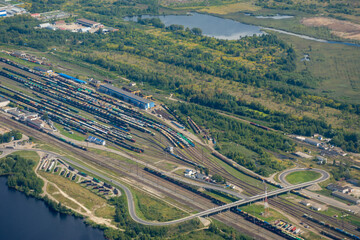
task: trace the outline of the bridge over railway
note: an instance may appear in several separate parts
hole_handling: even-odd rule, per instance
[[[131,192],[129,188],[119,182],[112,179],[84,165],[62,156],[56,153],[49,151],[37,149],[25,149],[28,151],[34,151],[47,153],[55,156],[64,160],[74,166],[80,167],[90,173],[110,182],[111,181],[113,186],[116,186],[124,190],[127,198],[129,213],[132,219],[137,222],[141,224],[155,226],[163,226],[180,223],[186,221],[199,217],[205,217],[213,215],[221,212],[226,211],[234,207],[257,201],[265,198],[265,194],[261,194],[236,201],[225,205],[212,208],[189,216],[179,219],[166,222],[157,222],[147,221],[142,219],[138,217],[135,210],[135,206],[134,199]],[[304,188],[314,184],[319,183],[329,178],[329,175],[326,171],[318,169],[312,169],[312,171],[317,171],[322,175],[319,179],[309,182],[289,186],[279,189],[274,190],[267,193],[267,197],[271,197],[298,189]],[[0,149],[0,151],[8,150],[10,149]],[[16,151],[21,149],[12,149],[12,151]]]

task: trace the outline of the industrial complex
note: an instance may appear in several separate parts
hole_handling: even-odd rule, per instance
[[[134,105],[139,107],[139,108],[147,110],[152,108],[156,106],[154,102],[147,99],[145,99],[134,94],[121,89],[109,84],[105,84],[100,86],[99,91],[110,95],[118,98],[125,101],[133,104]]]
[[[118,87],[108,83],[113,80],[99,81],[92,79],[83,80],[57,70],[51,66],[38,66],[30,68],[5,58],[0,58],[0,106],[1,110],[0,119],[4,123],[15,126],[28,135],[35,135],[47,142],[53,142],[61,148],[69,149],[91,163],[132,180],[138,184],[142,184],[193,208],[199,212],[182,218],[165,222],[148,221],[138,217],[133,205],[129,205],[129,213],[133,220],[141,224],[159,226],[180,223],[194,218],[211,216],[247,231],[244,224],[255,225],[259,230],[245,232],[256,236],[271,235],[273,239],[286,239],[299,240],[310,228],[325,231],[333,237],[346,237],[357,240],[356,227],[352,224],[341,226],[335,218],[322,213],[324,207],[310,202],[312,198],[300,190],[329,179],[329,174],[321,169],[304,169],[311,171],[317,171],[321,176],[315,180],[287,186],[271,179],[265,178],[247,170],[208,146],[216,144],[215,140],[208,136],[201,141],[196,135],[205,130],[188,116],[188,125],[167,107],[159,104],[150,96],[140,94],[134,83]],[[119,196],[121,187],[129,202],[133,199],[131,191],[117,180],[110,178],[103,173],[78,162],[52,154],[52,157],[43,158],[38,166],[39,171],[58,175],[104,198]],[[359,203],[359,199],[344,193],[350,188],[328,185],[334,196],[355,205]],[[284,210],[290,217],[302,220],[298,222],[269,215],[267,205]],[[264,200],[264,213],[256,215],[243,208],[246,204]],[[325,142],[305,138],[298,141],[314,148],[325,146]],[[81,19],[77,24],[83,24],[87,27],[99,27],[98,23]],[[278,197],[289,192],[296,195],[296,201]],[[11,55],[21,59],[29,58],[25,53],[17,52]],[[313,156],[296,152],[297,156],[310,160]],[[249,122],[263,131],[271,131],[271,129]],[[226,181],[214,180],[216,175],[224,176]],[[228,167],[240,175],[235,177],[229,172]],[[117,160],[108,156],[109,152],[118,156]],[[271,216],[271,220],[263,219]]]

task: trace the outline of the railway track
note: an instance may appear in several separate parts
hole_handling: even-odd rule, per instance
[[[207,158],[203,158],[201,154],[193,148],[185,148],[185,151],[192,156],[193,159],[198,163],[202,165],[209,166],[209,168],[212,172],[217,173],[225,177],[229,181],[230,181],[236,185],[242,187],[245,191],[251,195],[255,195],[264,190],[262,188],[256,187],[237,178],[231,175],[230,173],[213,161]],[[8,67],[20,73],[35,79],[42,81],[41,77],[22,70],[15,67],[6,65]],[[103,166],[114,168],[123,168],[130,167],[123,163],[117,163],[112,161],[111,163],[113,166],[108,165],[103,162],[100,163],[105,165]],[[160,144],[156,143],[155,139],[147,139],[143,138],[156,146],[153,146],[158,150],[162,150]],[[289,207],[288,204],[285,204],[284,207],[289,210],[293,207]],[[175,161],[182,164],[186,164],[179,160]],[[139,170],[144,176],[144,171]],[[125,175],[125,172],[121,173]],[[337,223],[332,225],[338,225]],[[131,172],[131,167],[130,170]]]
[[[70,147],[62,142],[52,138],[47,135],[24,125],[19,124],[0,115],[0,120],[7,125],[14,126],[25,134],[39,137],[43,140],[49,142],[54,143],[62,149],[71,149],[73,153],[87,159],[92,163],[115,172],[130,179],[134,179],[138,182],[147,186],[150,185],[154,189],[180,202],[184,203],[184,197],[188,198],[185,204],[199,211],[214,207],[214,205],[208,200],[197,195],[174,184],[174,186],[168,184],[169,182],[158,178],[146,172],[141,168],[135,169],[128,168],[128,170],[124,172],[124,164],[120,164],[119,161],[114,161],[113,159],[105,157],[100,157],[95,154],[79,150],[76,148]],[[279,236],[264,229],[260,229],[261,234],[259,234],[259,228],[251,223],[228,212],[224,213],[213,218],[220,220],[246,234],[256,237],[256,239],[269,239],[265,236],[269,236],[273,235],[273,239],[279,239]],[[112,164],[108,164],[110,160]],[[238,220],[234,223],[234,219]],[[164,190],[170,188],[170,190]]]
[[[271,199],[268,200],[270,205],[284,210],[291,215],[297,218],[301,218],[304,213],[311,215],[328,223],[334,226],[342,227],[342,224],[335,219],[326,215],[312,211],[308,208],[297,205],[287,200]],[[245,191],[247,193],[251,195],[256,195],[264,191],[264,189],[251,185],[233,176],[223,168],[219,166],[215,163],[205,157],[203,162],[196,160],[198,162],[204,165],[209,167],[209,170],[213,172],[221,175],[225,177],[228,181],[233,183],[238,186],[242,187]],[[347,223],[345,227],[345,224],[343,229],[356,235],[356,226]],[[201,159],[195,149],[185,149],[196,159]],[[312,223],[312,226],[317,226],[318,229],[323,229],[324,227],[316,223]],[[340,234],[334,231],[335,235],[339,235]],[[286,203],[281,202],[285,201]]]

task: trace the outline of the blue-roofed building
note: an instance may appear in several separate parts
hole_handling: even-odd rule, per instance
[[[98,145],[104,145],[106,144],[105,140],[99,139],[92,136],[89,136],[86,140],[86,141],[94,143]]]
[[[152,108],[155,107],[155,103],[152,101],[138,96],[132,93],[128,92],[109,84],[105,84],[100,86],[99,91],[110,95],[118,98],[122,100],[130,103],[142,109],[143,109],[147,110]]]
[[[60,76],[71,80],[78,83],[83,84],[87,84],[87,82],[76,78],[69,75],[63,73],[59,73]]]
[[[7,12],[4,8],[3,10],[0,10],[0,17],[6,17],[7,16]]]

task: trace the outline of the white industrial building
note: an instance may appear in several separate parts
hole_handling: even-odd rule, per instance
[[[0,97],[0,107],[3,107],[7,106],[10,102],[9,100],[4,98]]]
[[[320,142],[317,141],[312,139],[306,138],[305,141],[307,143],[315,146],[318,147],[320,146]]]

